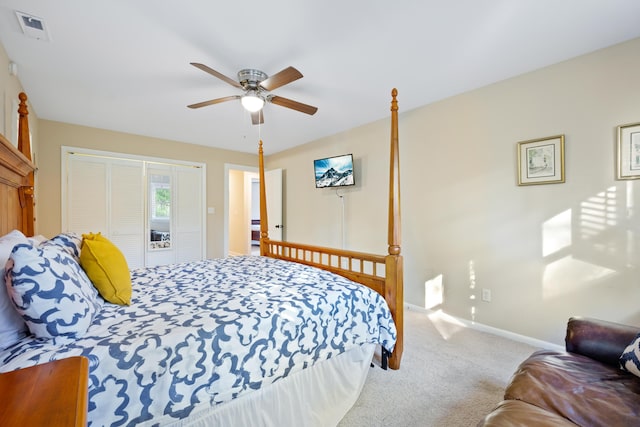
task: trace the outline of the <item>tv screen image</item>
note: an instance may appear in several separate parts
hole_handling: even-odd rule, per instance
[[[338,156],[315,160],[314,161],[315,182],[316,188],[351,186],[355,184],[353,169],[353,158],[352,153]]]

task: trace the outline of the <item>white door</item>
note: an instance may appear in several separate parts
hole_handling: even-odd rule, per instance
[[[269,238],[273,240],[283,241],[283,229],[284,227],[282,217],[282,169],[273,169],[275,170],[265,171],[265,180],[268,222],[269,229],[268,230]]]
[[[93,232],[102,232],[105,236],[109,230],[108,202],[110,197],[109,190],[109,165],[105,159],[97,157],[76,155],[67,151],[64,155],[66,170],[66,178],[63,182],[62,190],[63,194],[62,208],[62,232],[72,231],[79,234]]]
[[[111,206],[110,211],[109,238],[122,252],[126,259],[130,269],[144,267],[144,247],[145,239],[143,218],[145,210],[144,201],[144,179],[142,162],[134,161],[121,161],[113,159],[110,163],[111,176],[110,181],[110,200]]]
[[[203,211],[204,201],[202,195],[202,169],[193,167],[180,167],[176,166],[175,205],[175,217],[174,221],[176,240],[176,262],[183,262],[196,261],[204,259],[203,248],[204,231],[203,218]]]

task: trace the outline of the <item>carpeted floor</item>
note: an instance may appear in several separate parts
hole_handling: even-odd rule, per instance
[[[458,427],[475,426],[502,398],[505,386],[518,364],[536,349],[532,346],[468,328],[443,315],[405,308],[405,345],[401,369],[384,371],[377,366],[371,369],[360,398],[340,423],[338,427]]]

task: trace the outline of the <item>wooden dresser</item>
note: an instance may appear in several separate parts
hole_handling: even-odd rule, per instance
[[[0,374],[0,426],[6,427],[21,426],[37,427],[86,426],[88,383],[88,360],[84,357],[77,356],[50,362],[18,370]]]

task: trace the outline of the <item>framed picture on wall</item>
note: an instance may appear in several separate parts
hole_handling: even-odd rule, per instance
[[[623,125],[618,126],[617,157],[617,179],[621,180],[626,179],[636,179],[640,178],[640,123],[635,123],[631,124]]]
[[[564,134],[555,136],[518,142],[517,145],[518,179],[518,185],[529,185],[559,183],[565,182],[564,154]]]

